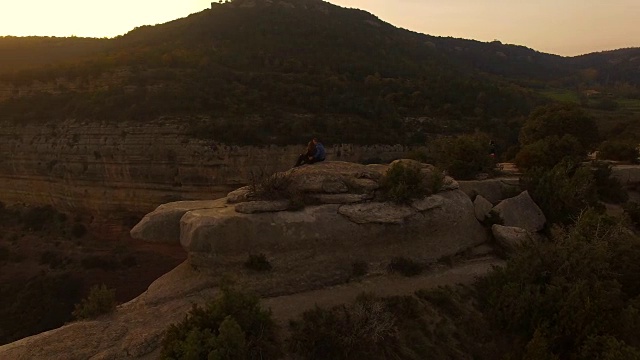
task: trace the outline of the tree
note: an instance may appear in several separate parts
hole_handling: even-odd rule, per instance
[[[550,136],[554,136],[562,137],[565,135],[571,135],[577,139],[584,149],[589,150],[594,148],[598,141],[599,135],[595,120],[574,104],[555,104],[535,109],[531,114],[521,130],[519,139],[522,146],[531,144]]]

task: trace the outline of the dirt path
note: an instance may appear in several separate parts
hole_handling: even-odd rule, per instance
[[[355,282],[303,293],[264,299],[262,302],[264,307],[271,308],[274,317],[284,328],[290,319],[298,318],[301,314],[317,305],[321,307],[328,307],[353,302],[362,292],[373,293],[380,296],[409,295],[418,290],[432,288],[445,285],[468,284],[478,277],[488,273],[494,265],[502,265],[505,261],[492,257],[485,257],[468,261],[460,265],[414,277],[404,277],[399,275],[383,276],[366,279],[360,282]]]

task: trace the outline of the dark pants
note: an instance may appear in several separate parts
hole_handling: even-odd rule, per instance
[[[326,159],[319,159],[313,158],[309,159],[309,156],[305,154],[301,154],[298,159],[294,167],[296,167],[300,166],[304,164],[311,164],[324,161]]]

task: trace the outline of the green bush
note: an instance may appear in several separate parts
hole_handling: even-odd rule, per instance
[[[573,161],[581,161],[586,155],[585,150],[576,138],[571,135],[564,135],[563,137],[553,136],[547,137],[523,146],[516,156],[515,161],[517,168],[524,171],[535,167],[544,168],[551,168],[564,159],[567,158]]]
[[[22,215],[23,228],[26,230],[39,231],[50,228],[60,228],[61,224],[66,221],[66,215],[59,212],[49,205],[45,206],[27,208]]]
[[[81,300],[80,292],[82,284],[79,278],[68,273],[49,272],[29,279],[7,279],[0,283],[0,331],[0,345],[15,341],[25,337],[33,335],[59,327],[72,319],[72,312],[75,304]]]
[[[53,251],[46,251],[41,254],[40,261],[41,265],[47,264],[53,269],[60,269],[71,263],[73,261],[69,258],[64,256],[60,253]]]
[[[557,223],[570,224],[586,207],[599,207],[597,189],[593,173],[588,167],[568,160],[564,160],[551,169],[534,168],[526,172],[521,179],[523,187],[530,195],[546,216],[548,222],[552,224]]]
[[[525,248],[508,261],[506,266],[498,268],[477,283],[478,298],[482,311],[496,329],[501,329],[511,337],[512,351],[504,358],[551,359],[622,359],[629,354],[638,355],[640,340],[637,335],[640,330],[640,282],[638,258],[640,251],[640,240],[628,232],[618,220],[600,215],[592,210],[583,212],[573,227],[555,231],[551,242],[533,244]]]
[[[77,320],[94,318],[98,316],[112,312],[116,308],[115,294],[115,290],[107,288],[106,285],[102,284],[91,287],[88,297],[82,300],[81,303],[77,304],[72,314]]]
[[[431,359],[467,359],[492,360],[503,350],[492,337],[487,323],[479,312],[469,305],[472,300],[468,294],[462,292],[445,290],[416,291],[416,296],[397,296],[381,298],[363,294],[352,304],[346,304],[327,309],[317,307],[304,313],[301,319],[291,322],[290,352],[298,359],[320,360],[365,359],[377,360],[400,359],[414,360]],[[432,303],[432,292],[441,292],[442,297]]]
[[[611,166],[609,164],[601,162],[594,162],[592,165],[593,173],[599,199],[604,202],[618,204],[625,203],[630,198],[627,192],[623,187],[618,179],[611,176],[612,172]]]
[[[493,173],[495,166],[495,160],[490,155],[490,138],[484,134],[474,134],[472,135],[463,135],[455,137],[441,138],[434,141],[429,145],[429,150],[435,164],[439,167],[446,170],[449,175],[457,179],[465,180],[472,179],[479,173]]]
[[[87,232],[87,228],[81,223],[75,222],[72,226],[71,230],[71,234],[76,238],[82,238]]]
[[[600,160],[606,160],[625,161],[636,164],[639,161],[640,153],[638,149],[638,143],[632,140],[609,140],[602,142],[598,149],[597,158]]]
[[[91,255],[86,257],[81,260],[81,264],[84,269],[91,269],[114,270],[120,266],[116,259],[110,256]]]
[[[304,313],[301,320],[291,322],[290,351],[295,354],[305,359],[316,360],[332,359],[337,360],[346,359],[381,359],[383,354],[390,352],[399,337],[395,316],[388,310],[383,301],[370,297],[362,297],[352,306],[343,305],[329,309],[324,309],[317,307]]]
[[[531,114],[521,129],[519,139],[522,146],[530,145],[549,137],[555,136],[562,138],[566,135],[570,135],[577,140],[583,150],[592,150],[597,143],[599,136],[595,120],[576,105],[568,104],[554,104],[535,109]]]
[[[4,263],[5,262],[9,259],[11,253],[8,248],[4,246],[0,246],[0,264]]]
[[[368,273],[369,269],[369,265],[367,262],[363,261],[357,261],[352,263],[352,275],[355,277],[360,277],[364,276]]]
[[[635,226],[640,227],[640,204],[636,202],[628,202],[623,205],[623,208],[625,213],[629,218]]]
[[[396,272],[408,277],[418,275],[422,273],[426,268],[424,264],[408,258],[404,257],[396,257],[391,260],[388,266],[389,271]]]
[[[289,189],[291,183],[291,179],[287,173],[277,172],[270,172],[260,168],[259,170],[251,171],[249,175],[249,183],[251,195],[258,199],[267,200],[272,200],[289,199],[292,195]]]
[[[410,162],[395,162],[387,171],[380,182],[380,188],[382,196],[386,200],[401,204],[408,203],[415,199],[422,198],[432,194],[438,192],[443,185],[444,180],[444,176],[441,171],[435,168],[429,173],[423,173],[421,167],[418,163]]]
[[[202,307],[195,305],[183,321],[169,326],[163,341],[162,359],[279,359],[282,355],[282,351],[277,340],[277,328],[271,316],[271,312],[261,308],[257,297],[229,288],[224,288],[218,298]]]
[[[246,262],[244,263],[244,267],[251,270],[262,272],[271,270],[272,266],[264,254],[255,255],[251,254],[248,258]]]

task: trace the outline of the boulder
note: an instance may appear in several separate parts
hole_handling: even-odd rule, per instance
[[[180,218],[187,212],[191,210],[217,208],[225,206],[226,199],[218,199],[220,200],[190,201],[183,201],[164,204],[159,206],[152,212],[144,216],[142,220],[131,229],[130,233],[133,238],[138,239],[143,239],[148,242],[179,244],[180,235],[180,225],[179,227]]]
[[[640,183],[640,165],[614,165],[611,169],[612,171],[611,176],[619,180],[621,184],[626,186]]]
[[[356,258],[368,261],[386,261],[395,256],[404,256],[434,259],[453,254],[486,241],[486,233],[475,218],[473,205],[465,194],[458,190],[433,194],[432,206],[410,206],[373,202],[359,204],[307,206],[298,211],[247,214],[239,213],[231,205],[188,212],[181,219],[181,244],[189,254],[189,259],[194,265],[213,268],[226,264],[244,261],[247,253],[258,253],[271,254],[292,269],[311,268],[314,261],[318,261],[316,271],[325,272],[332,268],[348,266]],[[323,253],[322,257],[310,255]]]
[[[489,179],[485,180],[458,181],[459,188],[474,201],[476,196],[480,195],[493,204],[498,204],[500,201],[505,199],[518,193],[519,191],[518,179]]]
[[[496,241],[505,251],[510,252],[516,251],[524,245],[535,241],[535,236],[525,229],[517,227],[501,226],[503,225],[494,224],[491,230]]]
[[[493,207],[493,205],[481,195],[478,195],[474,201],[474,205],[475,215],[479,222],[480,221],[484,221],[485,219],[489,214]]]
[[[504,222],[504,226],[517,227],[533,232],[539,231],[543,229],[546,222],[546,218],[542,211],[529,195],[528,191],[524,191],[519,196],[504,200],[494,207],[493,210],[498,213]]]

